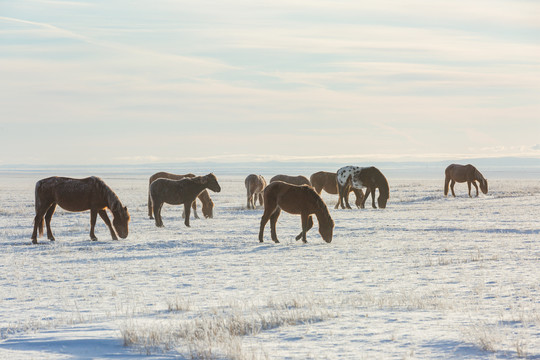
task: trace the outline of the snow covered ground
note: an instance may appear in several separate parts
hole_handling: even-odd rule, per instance
[[[191,229],[182,225],[180,207],[163,206],[164,228],[157,228],[147,216],[147,175],[100,175],[128,208],[132,218],[128,239],[113,242],[101,219],[96,227],[97,243],[89,240],[89,213],[70,213],[58,209],[51,222],[57,241],[52,243],[42,236],[38,245],[31,245],[35,182],[44,176],[20,172],[2,175],[0,186],[0,359],[114,359],[149,358],[320,359],[425,358],[433,359],[540,358],[540,181],[490,179],[490,194],[468,199],[465,184],[456,185],[457,198],[443,198],[443,179],[426,181],[389,178],[391,197],[386,209],[333,210],[337,196],[323,194],[336,225],[332,243],[326,244],[318,234],[317,223],[308,234],[307,245],[293,239],[300,230],[300,217],[282,213],[277,229],[281,244],[272,243],[268,226],[262,245],[256,240],[262,209],[246,210],[244,176],[217,175],[223,192],[210,194],[216,205],[214,219],[191,220]]]

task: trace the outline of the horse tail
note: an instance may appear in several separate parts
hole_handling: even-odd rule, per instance
[[[35,208],[36,216],[34,220],[35,223],[37,220],[37,224],[38,232],[40,237],[43,236],[44,230],[44,217],[42,216],[38,218],[39,209],[41,208],[40,191],[41,193],[41,181],[36,182],[35,193]]]
[[[450,176],[449,178],[449,176],[445,176],[444,192],[444,196],[447,196],[449,191]]]

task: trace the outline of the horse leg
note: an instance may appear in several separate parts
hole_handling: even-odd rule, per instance
[[[189,221],[191,208],[190,205],[192,204],[189,202],[185,202],[184,205],[185,221],[184,219],[185,226],[190,227]]]
[[[51,220],[56,208],[57,204],[53,203],[49,208],[46,213],[45,216],[45,220],[47,231],[47,238],[51,241],[55,241],[50,224]]]
[[[350,206],[349,202],[350,188],[348,188],[344,194],[344,197],[346,205],[348,209],[353,209]]]
[[[247,201],[246,205],[247,209],[251,209],[252,208],[251,206],[252,200],[251,202],[252,194],[251,196],[250,191],[248,188],[247,191],[246,197]]]
[[[361,208],[361,204],[364,196],[363,191],[360,189],[353,189],[354,194],[355,194],[356,199],[355,201],[355,205],[358,207],[356,208]]]
[[[352,208],[349,203],[348,198],[349,198],[349,194],[350,186],[348,186],[344,189],[343,194],[343,195],[345,203],[347,209],[352,209]]]
[[[262,207],[264,204],[263,197],[262,193],[259,193],[258,198],[259,196],[259,203]]]
[[[371,192],[371,190],[368,186],[368,188],[366,188],[366,191],[362,200],[361,203],[360,207],[363,209],[365,208],[365,203],[367,199]]]
[[[153,210],[154,214],[155,224],[157,227],[162,227],[164,226],[162,221],[161,214],[161,209],[164,203],[160,202],[153,201]]]
[[[468,192],[469,197],[471,197],[471,183],[472,182],[468,181],[467,180]]]
[[[450,187],[453,197],[455,197],[454,186],[456,182],[454,182],[456,181],[452,179],[450,185]]]
[[[276,226],[277,220],[280,215],[281,211],[282,210],[278,207],[272,214],[270,217],[271,232],[271,236],[272,240],[276,243],[279,243],[279,241],[277,237]]]
[[[342,209],[345,209],[343,198],[343,188],[344,186],[338,183],[338,193],[339,197],[338,202],[338,208],[339,206],[340,205]]]
[[[152,210],[153,205],[152,207],[152,201],[150,193],[150,191],[149,190],[148,197],[148,217],[151,219],[153,219]]]
[[[31,238],[33,244],[37,244],[37,243],[38,229],[41,236],[43,233],[43,215],[37,214],[36,215],[34,219],[34,227],[33,232]]]
[[[100,216],[109,229],[112,237],[112,240],[118,240],[117,236],[113,228],[110,220],[107,214],[106,210],[102,210],[104,209],[98,211],[99,216]]]
[[[371,192],[372,204],[372,208],[376,209],[377,208],[375,204],[375,189],[372,189]]]
[[[43,230],[44,220],[43,218],[48,208],[44,208],[43,206],[37,205],[36,208],[36,214],[34,220],[34,227],[33,232],[31,237],[32,241],[33,244],[37,244],[38,230],[40,236],[43,235]]]
[[[307,243],[306,237],[307,233],[313,226],[313,222],[312,215],[307,215],[306,217],[303,213],[301,216],[302,226],[302,231],[299,235],[295,236],[297,241],[301,239],[302,238],[303,243]]]
[[[197,198],[193,201],[192,206],[191,204],[194,213],[194,217],[195,219],[199,219],[199,217],[197,213]]]
[[[261,218],[259,236],[259,241],[263,243],[263,237],[264,229],[272,213],[276,210],[277,206],[274,206],[271,211],[270,206],[265,206],[265,209],[263,214]]]
[[[476,191],[476,197],[477,197],[479,196],[478,187],[476,183],[476,181],[472,181],[472,185],[475,187]]]
[[[97,238],[94,233],[95,224],[96,224],[97,215],[98,211],[94,209],[91,209],[90,211],[91,217],[90,221],[91,225],[90,230],[90,237],[92,241],[97,241]]]

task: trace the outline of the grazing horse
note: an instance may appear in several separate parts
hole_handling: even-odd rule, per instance
[[[150,184],[150,193],[156,227],[163,227],[163,223],[161,215],[161,209],[164,203],[175,205],[184,204],[185,220],[185,225],[189,227],[190,206],[204,189],[209,189],[215,192],[220,192],[221,188],[215,175],[211,173],[207,175],[177,180],[162,178],[157,179]]]
[[[334,222],[330,215],[327,207],[323,200],[315,191],[312,187],[304,185],[293,185],[281,181],[277,181],[268,185],[264,191],[264,212],[262,216],[260,224],[259,241],[263,243],[263,235],[266,224],[270,219],[271,229],[271,235],[272,239],[275,243],[279,243],[276,231],[276,222],[282,210],[292,214],[301,214],[302,232],[296,237],[296,241],[300,239],[306,244],[306,232],[312,228],[313,224],[312,214],[316,214],[319,225],[319,232],[324,240],[329,244],[332,240]]]
[[[204,191],[200,193],[198,197],[202,204],[202,213],[205,218],[213,218],[213,212],[214,204],[209,196],[208,191],[204,190]],[[164,172],[159,172],[152,175],[149,179],[149,188],[152,182],[159,178],[164,178],[174,180],[180,180],[186,178],[192,178],[196,175],[189,173],[184,175],[180,175]],[[148,193],[148,215],[150,219],[153,219],[153,209],[149,189]],[[194,214],[194,216],[197,220],[199,217],[197,213],[197,205],[196,200],[192,203],[192,207]]]
[[[311,184],[309,180],[304,176],[300,175],[296,176],[292,176],[279,174],[271,178],[270,183],[272,183],[276,181],[282,181],[290,184],[297,185],[306,185],[311,186]]]
[[[130,217],[127,207],[123,206],[116,194],[100,178],[92,176],[84,179],[77,179],[62,177],[50,177],[37,181],[35,188],[35,208],[34,229],[31,238],[33,244],[37,244],[37,234],[39,228],[39,236],[43,235],[43,219],[45,218],[48,240],[55,241],[50,225],[51,220],[57,205],[68,211],[75,212],[90,210],[91,218],[90,237],[92,241],[97,241],[94,230],[98,213],[109,229],[113,240],[118,240],[117,235],[124,239],[128,236],[128,225]],[[112,226],[106,211],[107,207],[112,212],[113,216]]]
[[[454,164],[450,164],[445,170],[445,176],[444,195],[447,196],[448,195],[449,185],[453,196],[455,197],[454,186],[456,182],[462,183],[463,182],[467,182],[468,188],[468,193],[471,198],[471,184],[475,186],[476,192],[476,196],[479,196],[478,188],[476,181],[479,183],[481,191],[486,195],[488,191],[488,182],[484,177],[474,166],[470,164],[464,165]]]
[[[311,175],[310,180],[311,184],[319,195],[323,189],[330,194],[339,194],[339,190],[337,180],[337,175],[338,174],[324,171],[320,171]],[[356,196],[356,200],[355,203],[358,208],[363,208],[363,204],[364,194],[362,189],[356,189],[351,187],[347,194],[347,198],[346,202],[348,203],[348,196],[350,192],[354,192]],[[340,203],[339,200],[335,206],[335,210],[339,207]]]
[[[364,168],[355,166],[347,166],[340,168],[337,172],[337,177],[341,207],[344,208],[343,201],[345,200],[346,207],[350,209],[351,208],[345,195],[348,194],[350,187],[358,189],[365,187],[367,188],[361,207],[363,208],[366,200],[370,193],[372,198],[372,207],[376,209],[375,200],[375,189],[378,188],[379,190],[378,204],[381,209],[386,207],[386,204],[389,197],[389,187],[386,177],[375,167],[368,167]]]
[[[263,205],[263,192],[266,185],[266,181],[262,175],[251,174],[246,177],[245,181],[245,185],[247,192],[247,209],[255,209],[255,205],[258,198],[260,205]]]

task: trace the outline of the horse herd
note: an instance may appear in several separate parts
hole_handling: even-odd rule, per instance
[[[317,217],[321,237],[329,244],[332,239],[334,222],[325,203],[320,196],[322,190],[339,196],[339,200],[335,207],[350,208],[348,198],[352,191],[356,197],[355,205],[359,208],[364,208],[366,200],[371,193],[373,209],[377,207],[375,203],[375,189],[379,190],[377,201],[379,208],[385,209],[389,196],[389,187],[387,179],[376,167],[345,166],[334,172],[319,171],[311,175],[310,180],[303,176],[275,175],[268,184],[262,175],[249,174],[245,180],[247,195],[247,209],[255,209],[257,200],[265,208],[260,222],[259,241],[263,242],[264,228],[269,220],[271,225],[271,238],[275,243],[279,243],[276,232],[276,224],[282,210],[289,213],[301,216],[302,230],[296,239],[306,242],[306,234],[313,226],[313,214]],[[98,176],[79,179],[55,176],[39,180],[35,187],[35,210],[34,227],[31,239],[36,245],[38,236],[43,234],[44,222],[47,229],[47,239],[55,241],[50,225],[51,220],[57,205],[68,211],[77,212],[90,210],[90,240],[97,240],[94,231],[97,215],[101,217],[108,228],[113,240],[127,237],[130,217],[127,207],[123,206],[117,195]],[[192,174],[178,175],[164,172],[160,172],[150,176],[148,192],[148,217],[155,220],[156,227],[163,227],[161,212],[163,204],[184,205],[184,224],[189,227],[191,208],[197,219],[196,202],[197,197],[201,201],[203,217],[212,218],[214,205],[207,191],[220,192],[221,188],[215,175],[196,176]],[[478,197],[478,182],[481,190],[485,195],[488,190],[487,180],[483,176],[474,166],[452,164],[445,169],[444,196],[448,195],[449,187],[455,197],[454,187],[455,183],[467,182],[470,197],[472,184],[475,188]],[[112,224],[106,212],[107,208],[113,213]]]

